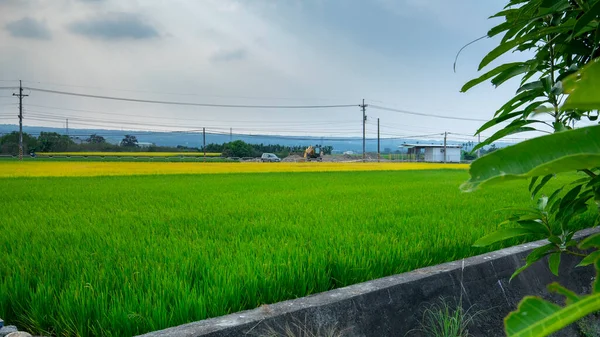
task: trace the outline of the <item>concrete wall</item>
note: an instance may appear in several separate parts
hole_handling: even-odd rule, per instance
[[[256,309],[188,324],[143,335],[147,337],[197,337],[262,336],[269,327],[275,329],[299,324],[310,330],[335,326],[349,337],[421,336],[420,332],[410,332],[417,328],[425,306],[435,302],[441,296],[448,298],[463,298],[463,306],[480,313],[470,331],[475,336],[503,336],[503,318],[516,307],[519,301],[526,295],[541,295],[556,302],[560,298],[550,296],[546,290],[546,285],[556,281],[579,293],[589,293],[594,272],[592,268],[574,268],[579,260],[570,256],[564,256],[561,263],[560,277],[556,277],[549,271],[547,263],[537,263],[509,283],[510,276],[516,269],[524,264],[523,260],[531,250],[545,244],[542,240],[470,258],[413,271],[293,300],[278,303]],[[584,237],[599,230],[586,230],[579,233],[576,238]],[[578,336],[573,329],[556,336]]]

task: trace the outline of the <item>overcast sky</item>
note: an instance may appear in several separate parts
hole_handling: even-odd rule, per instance
[[[477,64],[498,41],[483,40],[466,49],[458,61],[457,72],[453,71],[454,56],[463,45],[483,35],[498,22],[487,18],[503,8],[504,0],[215,0],[0,0],[0,86],[13,86],[22,78],[25,86],[90,94],[156,100],[232,104],[312,105],[317,104],[359,104],[363,98],[370,104],[439,115],[486,119],[516,92],[516,83],[495,90],[489,83],[464,94],[458,91],[464,83],[477,75]],[[200,127],[258,133],[341,135],[360,135],[362,114],[358,107],[318,110],[224,109],[120,102],[27,91],[25,125],[64,126],[62,118],[70,117],[71,128],[162,129],[185,130]],[[375,135],[377,117],[381,118],[382,135],[413,135],[443,132],[473,134],[481,122],[457,121],[415,116],[367,108],[369,136]],[[16,123],[16,98],[10,97],[11,91],[1,90],[0,95],[0,123]]]

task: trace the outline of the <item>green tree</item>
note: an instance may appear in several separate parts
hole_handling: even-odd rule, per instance
[[[39,138],[38,136],[39,151],[44,152],[62,152],[67,151],[75,144],[68,136],[59,134],[55,132],[41,132]]]
[[[138,141],[136,136],[132,135],[125,135],[123,139],[120,144],[123,147],[138,147]]]
[[[600,248],[600,236],[593,236],[580,243],[573,240],[574,231],[570,227],[571,220],[588,210],[588,202],[594,200],[600,209],[600,126],[572,130],[572,123],[582,119],[597,121],[600,98],[600,0],[511,0],[504,10],[494,16],[504,18],[504,22],[488,31],[488,37],[504,34],[499,46],[486,55],[479,66],[480,71],[506,52],[527,50],[532,57],[524,61],[502,64],[466,84],[463,91],[487,80],[498,86],[515,77],[521,78],[521,85],[515,96],[498,110],[492,119],[479,129],[478,133],[503,123],[509,122],[484,142],[477,145],[476,149],[514,133],[533,131],[539,131],[551,134],[498,150],[475,161],[470,168],[471,179],[462,186],[466,190],[472,190],[484,184],[515,179],[531,178],[529,189],[532,199],[537,199],[537,204],[530,209],[517,210],[503,225],[515,224],[476,241],[475,245],[484,246],[507,239],[527,235],[548,238],[548,244],[535,250],[527,257],[526,264],[514,273],[513,278],[527,267],[545,257],[549,257],[549,268],[557,275],[562,254],[585,256],[583,249]],[[554,283],[548,289],[567,298],[567,306],[561,307],[535,297],[524,298],[518,310],[510,314],[505,321],[507,336],[546,336],[591,313],[600,310],[600,278],[593,283],[593,293],[587,296],[580,296]],[[547,196],[541,194],[542,189],[557,173],[579,171],[585,174]],[[596,251],[583,259],[581,265],[594,264],[600,271],[600,252]]]
[[[223,146],[222,156],[227,157],[254,157],[259,155],[255,150],[252,145],[248,144],[245,141],[237,140],[232,142],[226,143]]]
[[[14,131],[1,137],[0,138],[0,153],[15,155],[17,155],[19,151],[19,132]],[[38,142],[37,138],[27,133],[23,133],[23,144],[24,148],[23,150],[25,154],[37,151]]]
[[[106,143],[106,139],[103,137],[96,134],[93,134],[88,138],[86,140],[87,143],[98,144]]]
[[[477,158],[476,154],[472,153],[473,152],[466,151],[462,150],[464,151],[461,151],[461,160],[475,160]]]

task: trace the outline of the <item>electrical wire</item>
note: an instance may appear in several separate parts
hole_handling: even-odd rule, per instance
[[[88,123],[111,124],[122,125],[145,126],[164,127],[187,128],[200,128],[199,126],[195,126],[176,124],[168,124],[162,123],[158,124],[149,122],[142,123],[129,121],[89,118],[85,118],[74,116],[60,116],[43,113],[39,113],[34,110],[27,109],[25,112],[25,116],[30,119],[62,122],[66,119],[73,123],[85,122]],[[331,123],[325,123],[313,124],[307,123],[307,125],[302,124],[298,125],[256,126],[252,127],[253,130],[266,131],[276,130],[277,131],[304,132],[308,129],[312,131],[322,131],[317,127],[321,126],[324,127],[329,126],[324,132],[331,130]],[[357,130],[354,128],[350,129],[346,128],[339,128],[334,131],[339,131],[352,132]],[[291,130],[290,127],[300,127],[300,129]],[[247,129],[243,127],[236,127],[236,130]],[[225,130],[229,130],[229,127],[220,127]]]
[[[406,114],[422,116],[427,117],[447,119],[454,120],[468,121],[487,122],[487,120],[481,119],[470,118],[462,117],[458,117],[446,116],[431,114],[417,112],[397,109],[391,108],[375,105],[369,105],[370,108],[381,110],[401,113]]]
[[[183,121],[208,122],[217,122],[230,123],[234,122],[243,123],[273,124],[291,124],[314,125],[330,125],[336,123],[356,123],[353,121],[324,121],[320,120],[316,123],[300,121],[277,121],[237,120],[230,121],[219,119],[218,120],[210,119],[198,119],[169,117],[147,116],[118,113],[114,113],[77,109],[63,108],[29,104],[27,104],[27,107],[38,107],[49,109],[53,109],[65,111],[82,112],[88,112],[96,114],[110,115],[115,116],[120,116],[155,119],[164,120],[179,120]],[[32,110],[27,108],[27,111],[41,112],[50,114],[49,111]],[[65,114],[64,118],[74,118],[79,116],[66,116]]]
[[[239,108],[262,109],[316,109],[335,108],[358,107],[358,104],[321,105],[246,105],[224,104],[199,103],[187,102],[165,101],[151,100],[147,100],[131,98],[117,97],[86,94],[63,91],[52,90],[28,87],[23,88],[33,91],[64,95],[110,100],[144,103],[172,105],[193,106],[210,107],[219,108]]]
[[[117,91],[128,92],[145,93],[166,95],[189,96],[203,97],[220,98],[250,99],[255,100],[303,100],[319,100],[321,101],[332,100],[332,98],[304,98],[298,97],[294,98],[290,97],[262,97],[240,96],[211,95],[204,95],[191,93],[166,92],[147,90],[124,89],[120,88],[110,88],[94,86],[76,85],[66,84],[54,82],[34,81],[23,80],[22,82],[25,83],[37,84],[55,86],[80,88]]]

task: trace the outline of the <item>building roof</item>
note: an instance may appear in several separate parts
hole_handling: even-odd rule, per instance
[[[444,144],[404,144],[400,146],[397,147],[412,148],[444,148]],[[462,148],[462,145],[451,144],[449,144],[445,146],[447,147],[445,148]]]

